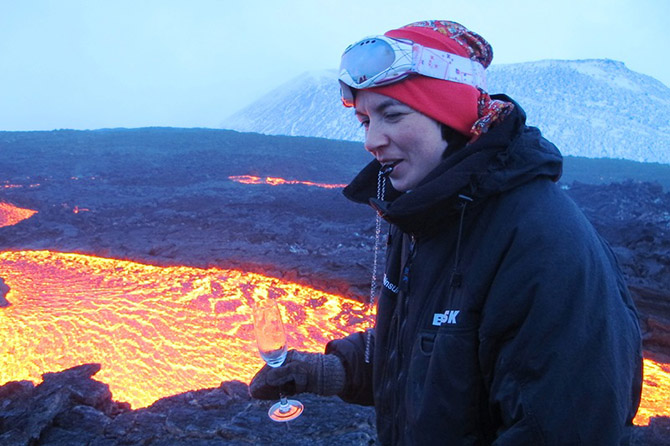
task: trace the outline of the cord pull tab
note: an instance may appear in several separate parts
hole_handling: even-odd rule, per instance
[[[380,170],[380,175],[387,176],[391,174],[394,168],[394,165],[392,164],[385,164],[387,165],[383,165]]]

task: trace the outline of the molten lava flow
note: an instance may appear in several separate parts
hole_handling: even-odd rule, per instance
[[[342,188],[346,186],[346,184],[339,184],[317,183],[308,181],[290,180],[274,177],[268,177],[262,178],[257,176],[245,175],[240,175],[238,176],[229,176],[230,180],[244,184],[267,184],[275,186],[288,184],[293,185],[297,184],[331,189],[338,188]]]
[[[4,183],[0,185],[0,188],[7,189],[21,188],[25,187],[24,185],[18,184],[13,184],[8,182],[4,182]],[[31,184],[27,185],[28,188],[36,188],[40,186],[40,184]]]
[[[649,424],[649,419],[654,416],[670,416],[670,364],[664,363],[658,363],[648,359],[644,359],[644,378],[642,396],[642,400],[637,414],[634,421],[635,425],[645,425]]]
[[[108,384],[116,400],[129,402],[135,407],[145,407],[160,398],[190,390],[218,386],[221,381],[237,379],[248,382],[262,364],[256,348],[252,325],[251,304],[257,298],[274,297],[281,303],[291,348],[320,352],[328,341],[358,330],[366,325],[364,306],[358,302],[273,278],[233,270],[151,266],[127,261],[45,251],[21,251],[17,252],[0,252],[0,272],[10,291],[7,298],[13,305],[0,309],[0,385],[12,380],[41,381],[41,373],[60,370],[86,362],[100,362],[103,368],[95,378]],[[670,416],[670,365],[644,359],[645,375],[642,402],[635,424],[646,425],[651,416]]]
[[[290,348],[322,352],[327,341],[355,331],[364,322],[365,308],[360,303],[295,284],[259,275],[232,270],[152,266],[126,261],[45,251],[20,251],[16,252],[0,252],[0,271],[11,292],[6,297],[13,305],[0,309],[0,384],[13,380],[29,380],[40,382],[42,373],[61,370],[81,363],[98,362],[103,366],[96,378],[108,384],[116,400],[130,402],[133,407],[145,407],[160,398],[190,390],[218,386],[222,381],[237,379],[247,382],[262,365],[255,343],[250,304],[256,298],[269,296],[278,299],[284,312]]]
[[[29,218],[37,212],[37,211],[29,209],[20,208],[8,203],[0,202],[0,227],[9,226],[16,224],[21,221]]]

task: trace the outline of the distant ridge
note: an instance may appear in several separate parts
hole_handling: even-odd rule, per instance
[[[244,132],[253,132],[271,135],[307,136],[354,141],[362,141],[364,134],[353,114],[353,110],[343,107],[341,103],[336,70],[325,70],[323,71],[307,72],[280,86],[225,121],[221,127]]]
[[[596,59],[592,60],[547,60],[515,64],[493,65],[488,69],[488,90],[492,93],[505,93],[520,104],[528,114],[528,124],[539,127],[545,136],[557,145],[563,154],[593,158],[618,158],[644,162],[670,163],[670,88],[654,78],[629,70],[622,62]],[[288,82],[224,121],[221,127],[244,132],[254,132],[272,135],[307,136],[356,141],[363,141],[363,132],[350,110],[341,106],[335,69],[316,72],[307,72]]]

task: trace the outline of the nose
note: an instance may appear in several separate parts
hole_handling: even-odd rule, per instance
[[[370,122],[366,130],[365,135],[365,140],[364,145],[365,149],[378,158],[378,154],[382,149],[388,145],[389,139],[382,126],[378,124],[374,124]]]

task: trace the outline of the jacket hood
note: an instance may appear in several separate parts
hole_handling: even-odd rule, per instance
[[[440,164],[412,191],[401,193],[392,188],[388,180],[384,201],[376,199],[377,181],[380,164],[375,159],[365,167],[343,191],[346,197],[356,202],[370,204],[388,221],[399,226],[403,231],[415,233],[420,232],[453,213],[459,206],[459,195],[465,195],[475,202],[522,185],[538,177],[547,177],[554,181],[559,180],[562,170],[562,156],[556,147],[542,136],[538,128],[526,126],[526,116],[521,107],[505,95],[498,95],[494,98],[514,103],[515,107],[505,119],[474,142],[446,156]]]

